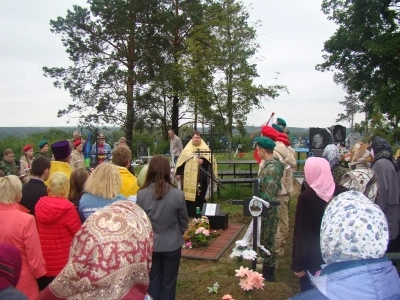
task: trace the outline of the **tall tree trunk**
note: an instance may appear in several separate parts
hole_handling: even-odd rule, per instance
[[[179,99],[178,88],[179,90],[178,83],[178,74],[176,74],[177,70],[175,68],[173,76],[173,90],[174,96],[173,96],[172,119],[172,128],[179,137]],[[174,63],[174,67],[178,66],[179,60],[179,48],[180,44],[179,33],[179,28],[178,24],[175,28],[174,33],[173,49]],[[177,19],[179,15],[179,0],[175,0],[174,2],[175,6],[175,18]]]
[[[174,95],[173,98],[172,117],[172,129],[175,131],[176,135],[180,135],[178,134],[179,128],[179,99],[178,95]]]
[[[133,75],[128,75],[127,88],[127,114],[126,118],[125,129],[126,139],[130,141],[133,141],[133,132],[135,116],[134,101],[133,92],[134,84]]]
[[[228,48],[228,56],[229,64],[227,74],[227,102],[228,122],[227,126],[228,140],[228,158],[231,159],[232,143],[232,138],[233,116],[233,89],[232,85],[233,75],[233,62],[231,44],[232,44],[231,25],[230,15],[228,12],[227,23],[227,37],[229,47]],[[230,11],[230,6],[231,2],[228,2],[227,10]]]
[[[354,114],[352,114],[351,117],[351,125],[350,123],[351,127],[350,130],[351,128],[350,132],[352,133],[353,132],[354,120]]]
[[[165,85],[163,85],[163,115],[162,124],[163,138],[164,140],[168,140],[168,130],[171,128],[168,128],[167,117],[167,108],[168,110],[167,103],[167,98],[168,100],[165,89]]]
[[[198,105],[196,101],[195,100],[194,109],[194,131],[197,131],[198,114]]]
[[[126,139],[133,142],[133,132],[135,121],[134,93],[135,80],[134,76],[135,48],[135,27],[133,27],[130,33],[128,43],[128,76],[126,84],[127,86],[127,95],[126,99],[127,103],[127,114],[126,118],[125,129]],[[130,17],[132,24],[136,24],[135,20],[136,18],[135,14],[136,13],[132,12]]]

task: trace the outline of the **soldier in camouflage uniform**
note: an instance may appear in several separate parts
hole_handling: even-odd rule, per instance
[[[42,156],[47,158],[51,160],[54,160],[52,156],[49,152],[49,144],[47,140],[43,140],[39,142],[38,146],[40,150],[41,151],[39,151],[35,153],[35,157],[39,157]]]
[[[6,176],[10,175],[14,175],[18,176],[18,167],[15,162],[15,155],[13,150],[8,148],[9,149],[5,149],[3,153],[3,160],[0,161],[0,170],[2,170]]]
[[[39,142],[38,146],[40,150],[35,154],[35,157],[43,156],[48,158],[48,154],[47,154],[49,149],[49,145],[47,140],[43,140]]]
[[[281,179],[283,175],[284,165],[278,160],[273,157],[273,150],[275,147],[275,142],[266,137],[258,137],[256,139],[258,155],[262,160],[260,166],[258,178],[259,178],[259,194],[261,198],[267,201],[274,201],[278,194],[281,189]],[[271,206],[268,212],[268,216],[262,218],[261,227],[261,235],[260,242],[272,255],[268,255],[263,251],[260,253],[263,260],[263,276],[266,281],[275,281],[274,270],[275,272],[276,256],[274,247],[275,237],[279,222],[279,211],[277,206]]]

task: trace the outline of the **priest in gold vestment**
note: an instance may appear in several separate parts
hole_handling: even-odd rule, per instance
[[[217,165],[215,157],[212,158],[213,166],[211,166],[211,153],[204,153],[196,154],[197,150],[204,151],[210,151],[210,150],[206,143],[202,140],[200,132],[196,131],[193,134],[192,140],[188,143],[181,153],[176,164],[176,176],[178,180],[181,180],[181,186],[184,192],[188,214],[190,216],[196,216],[196,207],[200,207],[201,210],[206,198],[207,192],[212,193],[209,190],[210,179],[200,170],[200,166],[216,179],[217,177]]]

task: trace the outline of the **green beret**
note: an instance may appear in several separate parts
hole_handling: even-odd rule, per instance
[[[277,118],[277,124],[281,126],[286,127],[287,125],[285,120],[281,118]]]
[[[254,139],[256,140],[255,141],[259,147],[266,149],[274,150],[276,143],[269,138],[265,137],[258,137]]]
[[[47,140],[44,140],[40,141],[38,145],[40,147],[38,148],[43,148],[47,143],[48,145],[48,141]]]
[[[282,127],[274,123],[273,125],[272,123],[272,127],[279,132],[283,133],[284,132]]]

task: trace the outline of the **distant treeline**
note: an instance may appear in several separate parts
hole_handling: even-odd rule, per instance
[[[52,129],[72,134],[75,131],[79,131],[84,134],[88,132],[88,130],[77,127],[78,126],[72,127],[73,126],[69,127],[0,127],[0,140],[5,137],[10,137],[25,138],[32,134],[36,133],[47,132]],[[308,128],[287,127],[290,132],[291,139],[292,138],[298,139],[300,135],[303,139],[308,136]],[[109,127],[106,129],[99,129],[107,135],[111,134],[115,131],[120,131],[120,127]],[[250,134],[260,130],[260,127],[250,126],[246,126],[246,131]],[[202,128],[199,128],[199,131],[202,131]]]
[[[72,138],[73,131],[81,131],[85,139],[87,137],[88,129],[84,129],[77,127],[2,127],[0,130],[0,155],[6,148],[10,148],[14,150],[18,156],[22,151],[23,146],[27,144],[33,144],[35,152],[39,150],[37,145],[42,140],[48,140],[50,144],[58,141]],[[133,141],[128,143],[132,150],[134,156],[136,157],[136,151],[138,143],[144,143],[149,146],[152,154],[164,154],[169,152],[169,141],[163,140],[162,135],[155,132],[150,133],[146,132],[135,132]],[[232,147],[234,152],[238,144],[242,144],[245,151],[250,151],[253,145],[253,141],[250,137],[251,133],[256,133],[255,136],[259,135],[260,127],[250,126],[246,128],[248,133],[245,137],[241,136],[237,133],[234,133]],[[124,133],[119,127],[110,127],[108,129],[98,128],[106,135],[107,141],[112,148]],[[224,134],[216,135],[210,141],[207,128],[204,128],[205,140],[213,146],[214,150],[227,150],[227,145],[224,141]],[[300,139],[308,138],[308,128],[288,128],[290,131],[290,137],[292,141]],[[203,132],[203,128],[198,128],[199,132]],[[96,139],[92,137],[92,143]]]
[[[88,131],[88,130],[77,127],[79,126],[71,127],[73,126],[69,127],[0,127],[0,139],[1,139],[5,137],[12,137],[25,138],[32,134],[38,133],[47,132],[51,130],[54,130],[62,132],[71,133],[71,136],[74,131],[79,131],[84,133]],[[108,133],[117,130],[119,130],[119,127],[112,127],[108,129],[100,129],[103,131]]]

